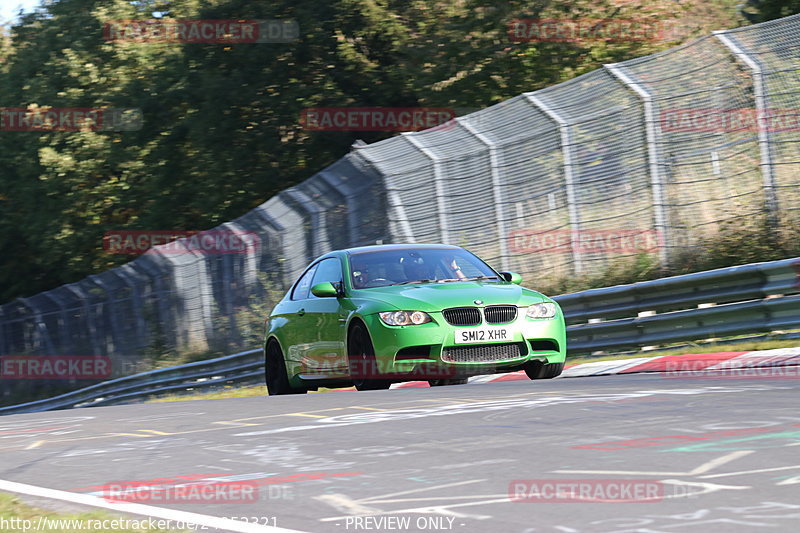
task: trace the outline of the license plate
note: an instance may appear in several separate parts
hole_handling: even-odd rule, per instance
[[[480,328],[460,329],[455,331],[455,343],[459,344],[472,343],[499,342],[510,342],[513,338],[513,333],[510,328],[502,327],[484,327]]]

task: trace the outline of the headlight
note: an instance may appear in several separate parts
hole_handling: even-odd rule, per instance
[[[556,304],[549,302],[544,302],[531,305],[528,309],[526,315],[528,318],[539,319],[547,319],[555,317],[557,311],[556,308]]]
[[[420,311],[394,311],[379,313],[381,320],[388,325],[397,326],[414,325],[423,324],[431,321],[431,317],[427,313]]]

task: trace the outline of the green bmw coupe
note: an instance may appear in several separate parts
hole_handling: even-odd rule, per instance
[[[464,384],[470,376],[522,370],[532,379],[552,378],[563,372],[566,350],[565,322],[558,304],[539,293],[519,286],[522,277],[515,273],[497,272],[473,254],[458,246],[409,244],[368,246],[331,252],[319,258],[308,267],[268,317],[265,342],[265,371],[269,395],[301,393],[321,387],[355,386],[358,390],[386,389],[394,382],[424,380],[433,385]]]

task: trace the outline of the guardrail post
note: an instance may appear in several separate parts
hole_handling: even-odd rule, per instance
[[[670,239],[663,178],[660,169],[658,150],[658,140],[657,121],[652,93],[641,83],[636,81],[618,64],[608,64],[603,66],[608,71],[642,100],[644,113],[646,140],[648,148],[648,159],[654,211],[654,227],[660,240],[659,253],[659,259],[664,270],[669,267],[669,253]]]
[[[465,117],[459,117],[455,119],[458,124],[489,148],[490,163],[492,182],[492,189],[500,252],[500,264],[503,271],[509,271],[509,260],[507,248],[507,242],[508,236],[506,232],[505,222],[502,216],[502,205],[503,201],[502,197],[499,158],[496,144],[488,137],[478,132],[476,128],[467,121]]]
[[[526,99],[541,110],[559,126],[561,138],[561,144],[563,156],[565,184],[571,232],[570,240],[575,266],[575,273],[581,273],[583,269],[581,254],[579,248],[580,217],[577,204],[574,177],[574,163],[572,153],[572,140],[569,122],[547,105],[533,93],[524,93]]]
[[[750,69],[753,82],[754,100],[757,115],[756,119],[758,140],[760,149],[760,165],[763,182],[765,198],[765,205],[769,222],[774,228],[778,225],[778,201],[776,191],[771,144],[771,138],[768,120],[770,110],[765,87],[765,78],[760,60],[751,53],[746,52],[744,48],[731,36],[727,35],[727,31],[721,30],[711,32],[722,44],[732,52],[735,57]]]
[[[450,244],[449,229],[447,222],[444,198],[443,182],[443,175],[440,158],[427,148],[414,136],[414,132],[406,132],[401,135],[405,139],[432,161],[434,173],[434,184],[436,193],[436,197],[441,239],[442,243],[446,244]]]

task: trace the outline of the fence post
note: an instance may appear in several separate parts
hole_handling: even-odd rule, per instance
[[[103,292],[104,303],[105,307],[103,311],[104,316],[107,317],[110,332],[105,333],[106,340],[104,343],[105,348],[102,355],[116,355],[122,343],[123,334],[122,332],[123,328],[120,319],[114,296],[111,290],[99,275],[89,275],[86,279],[92,283]],[[110,333],[111,342],[113,346],[113,351],[108,349],[108,333]],[[124,316],[123,320],[129,318]]]
[[[103,354],[103,352],[98,344],[98,334],[96,326],[93,319],[89,304],[89,298],[84,289],[75,283],[63,285],[62,287],[72,293],[80,301],[86,328],[87,336],[93,355]]]
[[[173,310],[173,306],[170,297],[173,293],[171,285],[167,286],[164,279],[165,273],[162,269],[163,263],[159,261],[154,253],[148,253],[128,263],[137,272],[141,273],[151,282],[150,287],[151,291],[148,295],[148,303],[153,302],[153,307],[158,316],[148,316],[149,322],[146,326],[150,332],[144,348],[148,349],[152,347],[154,341],[163,340],[168,348],[177,349],[179,345],[177,335],[167,335],[168,330],[177,331],[178,325],[178,319]],[[162,339],[157,338],[159,332]]]
[[[138,341],[136,347],[142,347],[147,345],[140,344],[147,338],[147,330],[143,314],[144,306],[142,300],[141,289],[134,284],[132,278],[137,278],[141,276],[139,272],[133,268],[133,262],[122,265],[109,271],[124,283],[128,287],[132,304],[134,317],[127,317],[127,319],[135,322],[135,326],[136,332],[135,336]],[[132,354],[126,353],[121,354],[127,356]],[[126,351],[131,348],[127,347]]]
[[[307,214],[311,222],[311,226],[312,238],[310,254],[307,261],[312,261],[317,257],[331,250],[331,247],[328,240],[326,222],[323,208],[311,199],[307,194],[296,187],[291,187],[280,193],[294,202]]]
[[[59,309],[59,318],[57,321],[57,328],[58,342],[53,344],[58,347],[56,352],[54,351],[50,353],[51,355],[64,354],[77,354],[77,350],[73,349],[72,340],[67,330],[67,313],[65,304],[58,294],[59,288],[42,293],[43,296],[49,299],[57,305]],[[47,335],[50,336],[50,331]]]
[[[760,60],[744,50],[725,30],[711,32],[725,47],[729,49],[736,58],[747,66],[751,71],[756,112],[756,120],[758,140],[760,149],[760,164],[763,182],[765,198],[765,205],[768,216],[768,220],[772,227],[777,227],[778,221],[778,202],[773,167],[770,132],[768,125],[769,110],[768,97],[766,93],[763,69]]]
[[[401,240],[407,243],[417,243],[413,231],[400,196],[387,182],[387,178],[368,157],[365,152],[355,147],[350,153],[359,158],[365,164],[374,169],[377,174],[383,177],[382,182],[386,190],[388,205],[389,209],[393,212],[402,232]]]
[[[240,280],[244,282],[247,291],[257,284],[258,262],[258,257],[261,252],[260,247],[264,245],[261,242],[261,236],[254,232],[250,232],[237,222],[234,221],[221,224],[218,228],[225,228],[226,231],[230,231],[232,235],[236,235],[240,237],[244,248],[241,253],[242,257],[242,262],[245,266],[240,275]],[[249,233],[254,233],[259,241],[254,242],[249,239]],[[234,259],[236,254],[230,254]],[[229,263],[234,263],[232,259]]]
[[[344,197],[347,207],[348,233],[349,246],[355,246],[358,241],[358,214],[354,206],[352,190],[344,184],[340,178],[325,170],[318,172],[319,178],[332,188],[339,191]]]
[[[619,64],[608,64],[603,67],[608,71],[642,100],[643,106],[650,178],[651,182],[654,213],[654,225],[660,242],[659,251],[659,259],[664,270],[669,267],[669,253],[670,239],[664,187],[665,186],[660,167],[658,149],[658,140],[657,121],[652,93],[641,83],[633,80],[623,69]]]
[[[18,300],[31,310],[33,317],[33,323],[31,343],[32,348],[39,353],[36,355],[57,355],[48,331],[42,318],[42,311],[35,303],[31,302],[31,298],[19,298]]]
[[[492,185],[493,198],[499,243],[500,251],[500,264],[503,271],[509,271],[509,260],[507,248],[507,236],[505,224],[502,215],[502,205],[503,201],[502,197],[499,158],[496,144],[486,136],[480,133],[463,117],[459,117],[455,119],[457,123],[481,142],[488,147],[489,151]]]
[[[579,250],[580,215],[578,210],[574,178],[574,163],[572,155],[572,138],[569,123],[560,115],[546,104],[533,93],[524,93],[526,99],[541,110],[552,120],[559,125],[564,165],[565,184],[571,232],[570,237],[571,246],[575,265],[574,269],[576,274],[582,273],[583,269],[581,254]]]
[[[443,173],[441,167],[441,159],[430,150],[423,145],[413,134],[415,132],[406,132],[401,135],[405,139],[432,161],[434,173],[434,184],[436,193],[436,197],[441,239],[442,243],[446,244],[450,244],[449,229],[447,222],[444,198],[443,182]]]
[[[169,272],[175,291],[176,301],[180,306],[176,320],[176,330],[182,330],[184,343],[179,349],[198,351],[203,351],[209,349],[209,341],[213,339],[213,327],[211,305],[205,289],[210,286],[211,281],[206,264],[201,252],[192,250],[186,245],[187,238],[183,238],[170,243],[170,251],[166,251],[165,245],[155,246],[149,253],[160,256],[169,266]]]

